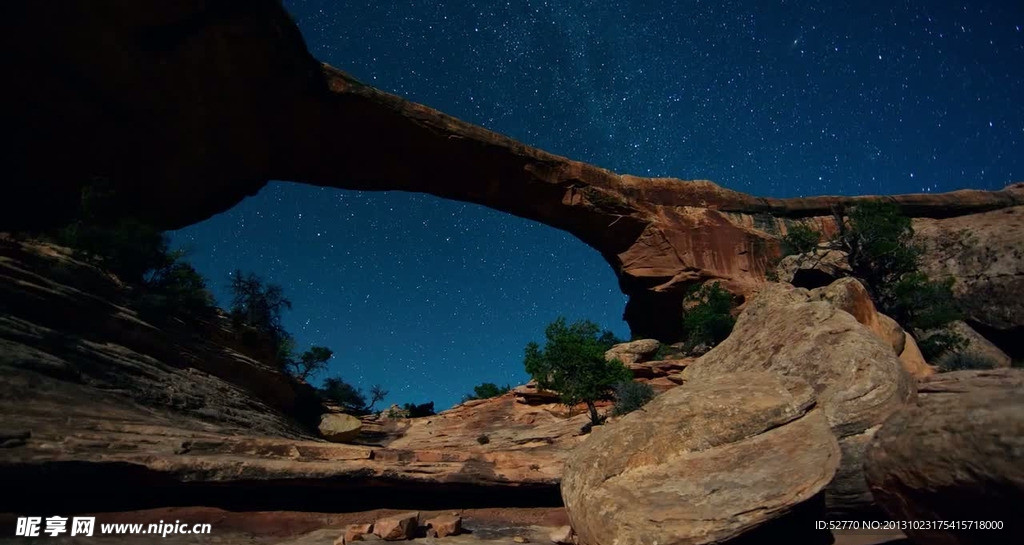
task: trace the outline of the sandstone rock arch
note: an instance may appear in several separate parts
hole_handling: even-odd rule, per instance
[[[3,113],[9,132],[21,138],[2,152],[9,168],[8,187],[0,205],[0,230],[59,224],[75,212],[82,187],[100,178],[117,189],[118,206],[166,228],[183,227],[229,208],[273,179],[350,189],[415,191],[484,205],[568,231],[601,253],[616,273],[622,291],[630,297],[624,316],[636,335],[670,339],[679,334],[678,325],[663,318],[677,312],[684,291],[695,282],[718,278],[740,294],[763,280],[768,259],[776,253],[778,235],[793,221],[813,222],[826,231],[833,229],[832,208],[852,204],[858,198],[820,197],[801,199],[759,198],[722,188],[711,182],[642,178],[619,174],[539,150],[363,84],[310,56],[299,32],[278,1],[180,3],[153,5],[117,0],[56,6],[41,1],[3,7],[5,73],[19,75],[6,85]],[[914,217],[946,218],[1024,204],[1024,186],[993,192],[977,191],[888,197]]]

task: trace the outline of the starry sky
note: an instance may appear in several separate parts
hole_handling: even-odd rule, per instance
[[[761,196],[929,192],[966,188],[997,189],[1024,178],[1024,2],[931,1],[857,2],[610,0],[547,0],[392,2],[285,0],[313,55],[370,84],[552,152],[628,174],[713,180],[727,187]],[[361,193],[275,182],[231,210],[171,235],[209,282],[222,306],[228,305],[228,272],[239,267],[282,285],[295,306],[284,318],[301,349],[317,343],[335,349],[329,372],[365,389],[378,382],[391,392],[383,404],[434,401],[438,409],[448,408],[480,382],[519,383],[527,381],[522,362],[524,344],[542,339],[544,326],[557,316],[590,319],[628,338],[621,314],[625,303],[611,271],[596,252],[564,232],[474,205],[403,192]]]

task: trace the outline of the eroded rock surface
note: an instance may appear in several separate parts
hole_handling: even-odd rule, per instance
[[[814,390],[801,379],[766,373],[737,372],[705,381],[695,380],[662,395],[616,422],[599,428],[568,459],[561,489],[566,508],[580,542],[592,545],[688,544],[721,543],[787,514],[822,490],[832,479],[839,464],[840,452],[823,410],[816,405]]]
[[[1019,522],[1020,507],[1024,502],[1024,370],[1001,369],[990,371],[963,371],[939,374],[919,381],[917,402],[898,411],[881,427],[868,448],[866,458],[866,474],[875,498],[892,520],[923,521],[1003,521],[1004,530],[944,530],[911,529],[906,532],[918,543],[948,545],[1024,543],[1024,529]]]
[[[683,379],[704,381],[721,380],[735,373],[750,371],[768,371],[784,376],[801,378],[811,385],[843,452],[842,463],[833,481],[826,490],[826,500],[832,511],[859,511],[870,507],[872,499],[863,476],[863,449],[884,420],[912,398],[914,390],[913,381],[903,368],[891,345],[856,319],[854,315],[826,301],[814,301],[808,291],[781,284],[768,284],[750,301],[738,318],[733,332],[727,339],[685,369]]]
[[[954,278],[953,291],[959,305],[966,311],[968,324],[1012,357],[1024,358],[1024,283],[1024,206],[1016,206],[988,212],[944,219],[916,219],[913,224],[917,238],[926,248],[923,270],[934,278]],[[1016,184],[1011,190],[1024,191],[1024,184]]]
[[[556,403],[537,405],[519,402],[514,394],[473,402],[429,418],[361,422],[345,415],[330,415],[364,428],[351,444],[329,443],[319,438],[315,427],[322,410],[312,390],[251,357],[238,345],[224,316],[191,324],[186,321],[149,322],[134,309],[124,287],[113,277],[72,257],[65,248],[0,237],[0,425],[0,479],[26,490],[25,495],[0,497],[0,511],[32,507],[34,501],[49,508],[75,507],[91,488],[103,487],[113,509],[195,502],[253,508],[372,505],[393,497],[415,500],[412,490],[430,490],[443,500],[520,502],[527,496],[542,504],[558,503],[557,486],[564,456],[578,441],[587,416]]]

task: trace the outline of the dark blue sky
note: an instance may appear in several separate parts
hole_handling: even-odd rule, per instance
[[[1024,2],[859,2],[667,1],[349,2],[286,0],[314,56],[376,86],[547,150],[625,173],[710,179],[733,189],[766,196],[944,191],[967,187],[997,189],[1024,177]],[[628,331],[620,317],[625,301],[601,256],[566,233],[477,206],[403,193],[360,193],[275,183],[228,212],[174,234],[174,241],[192,249],[191,260],[211,281],[220,302],[226,304],[226,274],[235,267],[254,271],[284,286],[295,306],[284,322],[302,347],[320,343],[336,350],[330,371],[363,388],[379,382],[392,392],[386,403],[435,400],[439,409],[449,406],[481,381],[523,383],[522,350],[527,340],[541,340],[544,326],[556,316],[593,319],[624,337]]]

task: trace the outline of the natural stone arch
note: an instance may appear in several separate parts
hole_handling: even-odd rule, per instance
[[[116,188],[120,210],[145,217],[165,228],[183,227],[227,209],[274,178],[347,189],[416,191],[484,205],[565,230],[600,252],[618,276],[621,290],[631,298],[624,315],[634,334],[671,340],[681,332],[673,319],[684,293],[692,284],[716,278],[741,295],[763,281],[768,261],[777,254],[777,237],[794,221],[812,222],[827,233],[834,229],[833,209],[854,203],[858,198],[820,197],[801,199],[758,198],[719,187],[711,182],[642,178],[619,174],[532,148],[511,139],[365,85],[312,58],[294,24],[277,1],[152,5],[111,0],[104,11],[84,2],[58,8],[43,2],[7,7],[7,20],[20,22],[3,35],[12,78],[3,107],[10,132],[23,137],[4,151],[11,187],[0,205],[0,230],[59,224],[75,212],[82,187],[101,177]],[[888,197],[911,216],[947,217],[1024,204],[1024,188]]]

